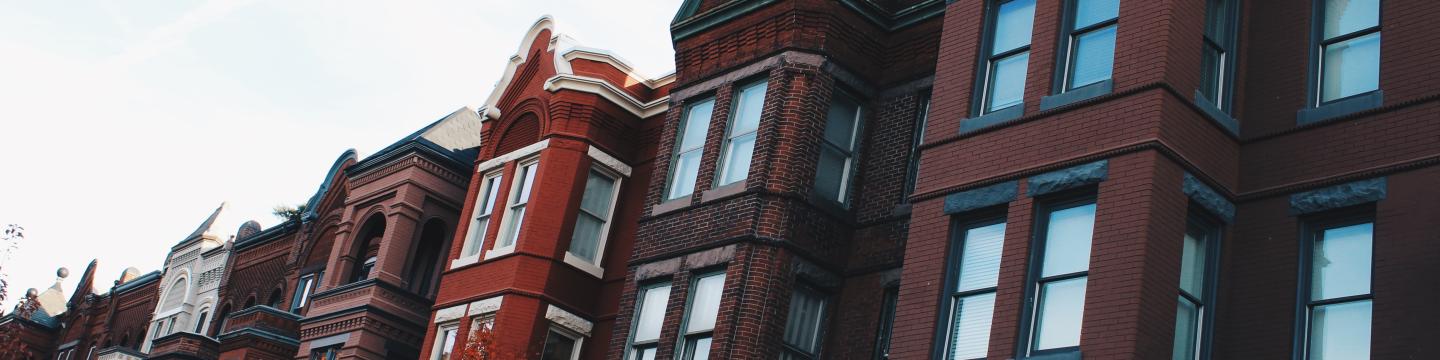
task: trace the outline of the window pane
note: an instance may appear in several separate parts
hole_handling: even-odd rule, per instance
[[[703,146],[708,126],[713,111],[714,99],[710,99],[694,104],[688,109],[685,123],[683,125],[683,132],[680,137],[676,149],[683,152]]]
[[[708,360],[710,350],[712,342],[712,337],[702,337],[700,338],[695,338],[687,339],[685,351],[685,359],[690,360]]]
[[[514,216],[514,220],[509,222],[509,226],[505,233],[506,235],[501,242],[501,247],[507,247],[514,244],[516,239],[518,238],[518,232],[521,228],[523,222],[525,211],[525,206],[520,206],[513,209],[511,216]]]
[[[1118,6],[1119,0],[1076,0],[1077,6],[1075,16],[1075,24],[1073,29],[1078,29],[1118,17]]]
[[[1021,103],[1023,99],[1024,88],[1028,66],[1028,60],[1029,52],[1022,52],[993,62],[992,67],[991,80],[987,91],[990,97],[987,107],[987,112],[1003,109]]]
[[[648,348],[640,350],[638,350],[631,359],[638,360],[654,360],[656,355],[656,348]]]
[[[995,292],[961,298],[954,306],[957,311],[953,319],[949,359],[958,360],[982,358],[986,357],[994,307]]]
[[[1326,46],[1324,50],[1323,67],[1322,101],[1329,101],[1367,92],[1378,89],[1378,83],[1380,56],[1380,32],[1367,35]]]
[[[1073,279],[1053,282],[1044,284],[1040,295],[1036,334],[1033,349],[1040,350],[1078,346],[1081,334],[1087,277],[1081,277]]]
[[[1030,44],[1033,26],[1035,0],[1015,0],[1000,5],[997,16],[994,42],[991,55],[997,54],[1012,50]]]
[[[592,170],[589,174],[582,197],[581,208],[586,211],[602,219],[608,219],[615,188],[615,179],[604,175]]]
[[[1184,297],[1180,297],[1177,309],[1177,315],[1174,345],[1172,352],[1172,360],[1192,360],[1198,358],[1197,349],[1198,333],[1201,315],[1199,306],[1193,303]]]
[[[1115,43],[1115,27],[1111,26],[1079,35],[1075,39],[1073,59],[1074,64],[1070,74],[1071,79],[1068,89],[1074,89],[1090,84],[1110,79],[1113,66],[1113,59]]]
[[[639,342],[651,341],[659,338],[660,333],[671,288],[670,286],[661,286],[645,290],[642,299],[638,305],[634,341]]]
[[[484,198],[484,204],[481,209],[481,214],[491,214],[499,191],[501,177],[499,176],[488,178]]]
[[[441,344],[440,351],[438,359],[443,360],[451,359],[451,355],[453,354],[456,338],[457,329],[452,328],[444,330],[443,341]]]
[[[544,360],[570,360],[574,351],[576,341],[568,337],[551,330],[546,339],[541,359]]]
[[[1209,234],[1202,228],[1190,228],[1184,236],[1182,248],[1181,268],[1180,289],[1193,296],[1199,298],[1204,296],[1204,287],[1206,271],[1206,259]]]
[[[1224,53],[1220,50],[1207,43],[1202,54],[1202,68],[1200,90],[1204,96],[1218,107],[1221,101],[1220,96],[1221,82],[1223,78],[1224,58]]]
[[[675,162],[672,178],[671,188],[668,199],[675,199],[692,194],[698,173],[702,153],[701,149],[679,154]]]
[[[1222,42],[1226,40],[1228,27],[1226,24],[1230,15],[1227,7],[1229,0],[1208,0],[1206,18],[1207,20],[1205,32],[1206,36],[1213,41]]]
[[[1361,360],[1370,358],[1371,323],[1372,304],[1370,300],[1320,306],[1313,309],[1309,349],[1310,360]]]
[[[736,101],[734,118],[728,136],[733,136],[755,131],[758,127],[763,107],[763,103],[767,85],[764,81],[742,89],[735,97]]]
[[[824,300],[821,296],[802,289],[797,289],[793,292],[789,311],[784,338],[785,343],[809,354],[815,354],[818,349],[819,324],[822,318],[824,309]]]
[[[731,140],[727,147],[724,157],[724,164],[722,170],[722,177],[719,185],[723,186],[743,180],[747,177],[753,153],[755,134],[751,133]]]
[[[596,258],[597,250],[605,223],[586,213],[583,212],[578,215],[568,252],[574,255],[592,263],[596,262]]]
[[[1328,39],[1378,25],[1379,15],[1379,0],[1326,0],[1324,12],[1324,37]]]
[[[1042,277],[1067,274],[1087,270],[1090,254],[1095,212],[1095,204],[1089,204],[1051,212],[1048,221],[1043,260]]]
[[[852,150],[854,131],[859,107],[854,100],[842,94],[836,93],[828,110],[826,126],[824,130],[824,140],[848,152]]]
[[[1312,261],[1312,300],[1321,300],[1370,293],[1373,224],[1367,223],[1325,230],[1322,237],[1314,245]]]
[[[469,231],[470,234],[464,247],[464,256],[471,256],[479,253],[481,247],[479,243],[484,236],[489,224],[489,217],[481,218],[476,220]]]
[[[704,277],[696,281],[691,296],[691,301],[686,329],[686,333],[713,329],[720,304],[721,295],[723,290],[725,274],[718,274]]]
[[[832,147],[827,145],[821,145],[819,164],[818,162],[815,188],[816,192],[831,200],[844,201],[840,196],[841,189],[847,168],[848,157]]]
[[[533,164],[525,165],[523,169],[522,185],[519,192],[516,196],[516,203],[525,203],[529,200],[537,164]]]
[[[1006,223],[998,223],[991,225],[969,229],[966,233],[961,251],[961,261],[957,291],[961,292],[997,286],[998,274],[1003,246]]]

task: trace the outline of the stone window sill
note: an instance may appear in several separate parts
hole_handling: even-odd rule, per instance
[[[1235,136],[1239,136],[1239,125],[1237,120],[1236,120],[1223,110],[1215,106],[1214,101],[1206,97],[1197,89],[1194,95],[1194,102],[1207,116],[1212,121]]]
[[[745,191],[748,180],[743,180],[730,184],[721,186],[713,189],[707,190],[702,193],[702,202],[708,202],[734,195]]]
[[[1040,110],[1045,111],[1076,103],[1111,93],[1113,88],[1113,80],[1105,80],[1099,82],[1057,94],[1048,96],[1042,98],[1040,104]]]
[[[1323,122],[1328,120],[1379,107],[1383,104],[1383,93],[1380,89],[1367,93],[1356,95],[1312,108],[1301,109],[1297,113],[1297,125],[1302,126]]]
[[[690,206],[694,195],[687,195],[682,197],[674,199],[663,201],[652,208],[651,215],[654,216],[670,212]]]
[[[967,119],[963,119],[960,123],[960,132],[962,135],[971,133],[995,126],[1001,125],[1022,117],[1024,113],[1024,102],[996,111],[991,112],[987,114]]]

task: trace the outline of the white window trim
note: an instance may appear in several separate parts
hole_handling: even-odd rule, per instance
[[[510,178],[510,189],[507,193],[500,225],[500,231],[497,235],[490,250],[484,251],[483,258],[487,260],[514,252],[519,242],[520,238],[518,233],[524,228],[518,228],[514,230],[518,234],[510,234],[507,230],[516,219],[513,210],[517,204],[513,202],[523,186],[524,181],[531,181],[530,194],[526,194],[525,208],[530,212],[536,190],[538,184],[533,177],[525,178],[523,172],[524,167],[535,165],[535,176],[539,176],[539,156],[518,161]],[[515,240],[507,246],[500,246],[503,239],[515,235]]]
[[[596,258],[594,263],[568,252],[568,248],[562,261],[597,278],[603,278],[604,270],[602,266],[605,254],[605,247],[608,242],[609,232],[614,222],[618,205],[620,192],[624,184],[624,180],[630,176],[632,168],[628,165],[600,150],[591,146],[588,152],[589,156],[602,166],[593,166],[592,169],[612,178],[615,182],[608,211],[609,216],[602,228],[596,246]],[[585,210],[577,210],[577,224],[579,215]]]
[[[483,175],[470,221],[462,248],[461,256],[451,262],[450,269],[454,269],[478,263],[483,251],[485,236],[495,217],[494,210],[494,204],[490,204],[489,214],[485,215],[487,220],[485,229],[477,229],[479,213],[487,201],[489,188],[487,184],[492,180],[503,182],[503,171],[494,170]],[[463,255],[469,251],[474,251],[473,255]],[[495,203],[499,203],[499,197]]]
[[[495,157],[476,166],[477,172],[490,172],[502,166],[506,163],[524,158],[527,158],[547,148],[549,144],[549,139],[545,139],[522,148]]]
[[[572,360],[579,360],[585,340],[588,336],[588,334],[579,334],[567,327],[563,326],[554,326],[562,324],[554,324],[549,327],[549,331],[546,335],[548,337],[550,332],[556,333],[569,339],[574,342],[570,356],[568,358]]]
[[[444,334],[446,331],[453,330],[456,332],[455,346],[461,344],[461,338],[458,331],[459,327],[459,321],[452,321],[447,323],[437,325],[436,335],[432,347],[433,350],[429,359],[435,360],[439,360],[443,349],[442,348],[445,338]],[[451,349],[452,358],[456,352],[455,349]]]

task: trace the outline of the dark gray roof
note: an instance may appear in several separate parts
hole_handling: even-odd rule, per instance
[[[477,113],[467,107],[463,107],[404,137],[361,161],[345,171],[349,174],[361,173],[411,150],[418,150],[438,155],[452,166],[467,169],[471,166],[478,155],[478,148],[480,144],[480,119]]]
[[[118,286],[111,292],[111,295],[118,295],[146,284],[156,281],[160,278],[161,272],[159,271],[153,271]]]

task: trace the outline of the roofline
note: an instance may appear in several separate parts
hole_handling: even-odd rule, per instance
[[[299,229],[295,220],[286,220],[286,221],[263,230],[249,237],[237,241],[234,246],[235,251],[239,251],[250,247],[268,242],[290,233],[290,230],[294,230]]]
[[[147,283],[159,281],[161,273],[159,270],[155,270],[124,283],[117,286],[110,292],[110,295],[119,295],[142,286]]]

